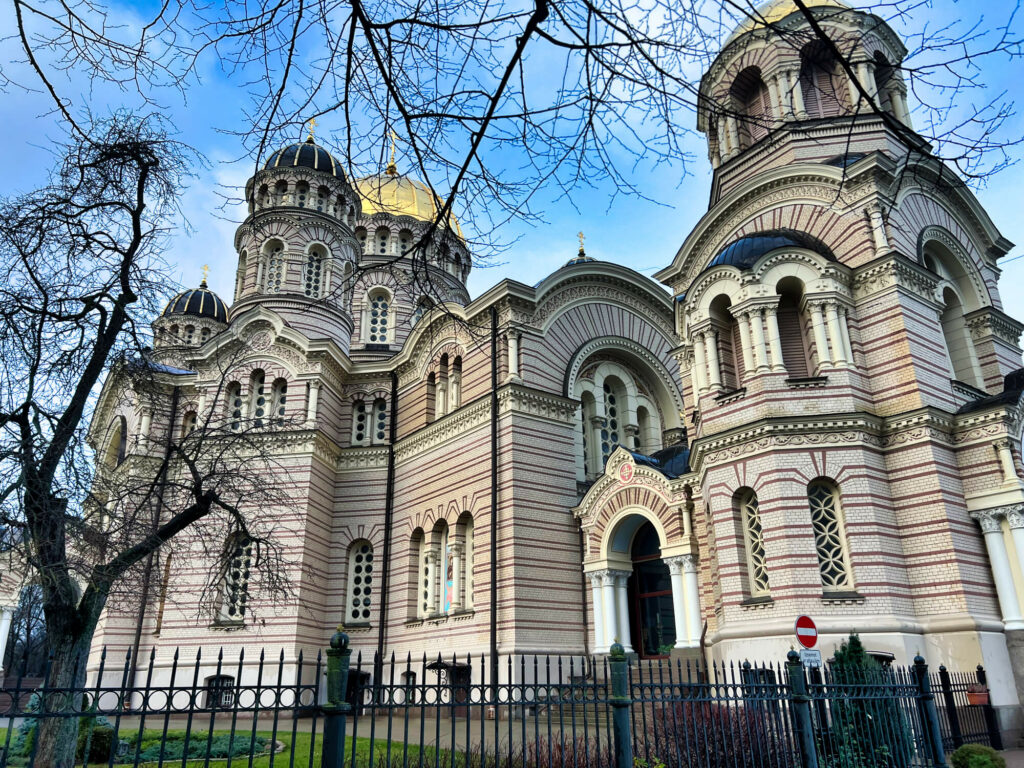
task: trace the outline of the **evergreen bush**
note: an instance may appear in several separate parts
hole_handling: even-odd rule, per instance
[[[953,768],[1006,768],[1005,759],[990,747],[977,744],[965,744],[952,753],[950,761]]]

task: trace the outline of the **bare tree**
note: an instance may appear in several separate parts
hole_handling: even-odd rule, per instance
[[[285,592],[272,519],[261,519],[251,511],[271,507],[284,499],[266,479],[275,476],[273,459],[253,435],[260,425],[230,425],[212,418],[188,431],[176,429],[174,413],[179,394],[174,372],[152,360],[139,319],[150,318],[162,275],[160,249],[177,215],[177,198],[188,172],[190,151],[166,137],[159,120],[120,114],[91,125],[87,137],[71,143],[48,187],[0,205],[0,350],[5,361],[0,380],[0,528],[8,538],[3,548],[18,547],[41,596],[50,661],[49,683],[54,689],[83,684],[87,657],[99,616],[113,599],[137,606],[153,576],[153,555],[169,541],[194,550],[209,564],[208,584],[215,593],[232,559],[223,542],[242,536],[254,552],[256,569],[268,590]],[[147,398],[155,413],[152,446],[129,451],[121,435],[92,455],[88,425],[94,410],[117,412],[124,396]],[[63,766],[73,763],[77,725],[74,717],[41,724],[37,751],[43,764]],[[101,395],[102,376],[111,364],[114,368]],[[240,350],[228,350],[225,362]]]

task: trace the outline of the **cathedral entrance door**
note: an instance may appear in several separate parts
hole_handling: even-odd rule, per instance
[[[635,648],[641,658],[655,658],[668,656],[676,642],[676,629],[669,567],[661,558],[658,533],[650,522],[646,522],[636,531],[631,548],[633,572],[629,580],[630,612],[630,624]]]

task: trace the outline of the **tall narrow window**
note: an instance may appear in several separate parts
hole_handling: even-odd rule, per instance
[[[371,292],[368,298],[367,327],[367,338],[370,343],[387,343],[389,338],[389,313],[390,303],[388,294],[382,288]]]
[[[453,411],[459,408],[461,404],[462,384],[462,360],[461,356],[457,356],[453,361],[449,378],[448,407],[449,412]]]
[[[353,430],[352,443],[360,445],[365,444],[367,435],[367,410],[364,400],[357,400],[353,406]]]
[[[271,395],[270,409],[273,423],[277,425],[283,424],[286,413],[287,393],[287,381],[283,379],[277,379],[274,383]]]
[[[264,282],[264,293],[276,293],[282,290],[284,282],[285,268],[283,243],[275,240],[267,244],[266,271]]]
[[[747,559],[747,586],[751,597],[766,596],[770,590],[764,545],[763,530],[760,517],[758,500],[753,490],[744,488],[737,496],[739,511],[742,518]]]
[[[385,228],[381,228],[376,231],[377,253],[382,255],[387,254],[390,235],[390,231]]]
[[[796,278],[786,277],[777,284],[776,290],[780,295],[777,317],[783,363],[790,378],[804,378],[810,375],[808,347],[805,331],[806,322],[800,310],[803,296],[803,284]]]
[[[228,559],[224,582],[224,591],[220,614],[220,620],[227,622],[240,622],[244,620],[245,612],[248,598],[248,588],[253,550],[253,542],[245,537],[238,537],[228,547]]]
[[[360,227],[355,230],[355,234],[360,246],[362,252],[366,254],[367,240],[367,232],[365,228]]]
[[[253,421],[253,425],[258,428],[264,426],[264,420],[267,415],[268,406],[266,395],[265,373],[261,370],[257,370],[253,372],[250,381],[250,403],[249,414]]]
[[[197,412],[191,411],[186,413],[183,419],[182,426],[182,436],[184,437],[194,432],[197,426]]]
[[[349,550],[349,568],[348,593],[346,620],[350,623],[365,623],[369,621],[371,613],[372,599],[375,589],[374,578],[373,548],[369,541],[362,540],[354,543]]]
[[[610,376],[603,384],[605,408],[605,424],[600,434],[601,439],[602,463],[606,463],[610,455],[620,443],[623,412],[625,405],[625,391],[620,381]]]
[[[838,502],[838,493],[836,487],[828,481],[819,480],[811,483],[808,487],[808,496],[816,549],[823,588],[827,591],[845,590],[851,587],[851,577],[840,510]]]
[[[323,283],[324,255],[322,249],[314,246],[307,255],[303,273],[303,280],[304,292],[307,297],[314,298],[320,298]]]
[[[304,182],[299,182],[296,186],[296,196],[297,198],[296,203],[298,207],[306,207],[307,200],[309,193],[309,185]]]
[[[373,443],[382,443],[386,441],[387,437],[387,403],[383,398],[379,398],[374,402],[373,411]]]
[[[241,385],[237,382],[231,382],[226,389],[226,395],[229,417],[229,426],[232,431],[240,431],[243,414],[243,403],[241,391]]]

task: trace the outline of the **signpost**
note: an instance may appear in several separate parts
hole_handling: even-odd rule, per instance
[[[819,650],[814,649],[818,639],[818,631],[814,621],[809,616],[801,615],[795,621],[795,633],[798,641],[803,647],[800,651],[800,660],[805,668],[816,669],[822,667],[822,656]]]

